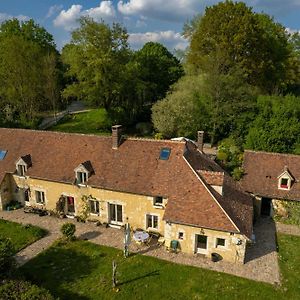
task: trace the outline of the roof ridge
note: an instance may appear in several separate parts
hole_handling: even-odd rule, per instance
[[[289,156],[300,157],[300,155],[296,154],[285,153],[273,152],[262,151],[248,150],[244,150],[244,152],[247,152],[261,154],[259,153],[264,154],[272,155],[277,156],[275,155],[280,156]]]
[[[166,143],[167,141],[167,143],[178,144],[184,144],[187,142],[183,141],[177,141],[165,139],[157,139],[151,138],[135,137],[125,137],[126,140],[139,141],[156,142]]]
[[[53,134],[64,135],[68,135],[85,136],[90,136],[102,138],[108,139],[106,138],[111,138],[111,134],[110,136],[99,135],[95,134],[88,134],[82,133],[68,132],[58,131],[46,130],[36,129],[18,128],[10,128],[0,127],[0,130],[4,129],[5,130],[22,131],[28,132],[43,133]]]

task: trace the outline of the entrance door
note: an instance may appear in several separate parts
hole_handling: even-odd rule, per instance
[[[67,206],[66,204],[67,211],[67,215],[74,215],[75,213],[75,202],[74,197],[68,196],[66,198],[66,202]]]
[[[30,202],[29,193],[29,189],[25,189],[24,191],[24,195],[25,205],[30,205],[29,200]]]
[[[207,253],[207,236],[203,235],[196,235],[196,253]]]
[[[110,218],[110,223],[113,224],[122,225],[123,221],[123,212],[122,205],[114,204],[109,204]]]
[[[270,216],[271,210],[271,199],[269,198],[262,198],[261,203],[261,215],[264,216]]]

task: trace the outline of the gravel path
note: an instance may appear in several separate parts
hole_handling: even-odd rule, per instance
[[[190,255],[182,253],[169,253],[163,247],[159,247],[154,244],[149,246],[142,246],[132,242],[130,246],[130,251],[154,257],[180,264],[189,265],[226,273],[258,281],[261,281],[273,284],[280,284],[280,278],[275,239],[275,223],[270,219],[262,219],[255,225],[256,244],[250,247],[247,252],[246,262],[244,265],[231,263],[220,261],[215,263],[204,257],[197,255]],[[61,236],[59,230],[62,224],[66,222],[76,222],[71,219],[62,219],[46,216],[42,217],[32,214],[26,214],[21,210],[8,212],[4,211],[0,213],[0,218],[13,221],[24,224],[31,224],[39,226],[48,230],[50,234],[26,248],[16,255],[17,262],[22,265],[45,249],[51,246],[52,243]],[[79,239],[86,239],[97,244],[123,249],[123,231],[118,229],[111,228],[99,227],[92,223],[76,223],[76,234]]]
[[[276,228],[277,232],[290,235],[300,236],[300,226],[294,225],[289,225],[277,222],[276,224]]]

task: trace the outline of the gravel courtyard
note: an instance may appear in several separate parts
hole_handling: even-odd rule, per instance
[[[255,225],[256,243],[248,248],[245,265],[234,264],[222,261],[217,262],[213,262],[202,256],[179,253],[168,253],[163,246],[150,245],[150,246],[139,245],[132,241],[130,247],[130,251],[174,262],[175,263],[189,265],[227,273],[253,280],[267,282],[273,284],[280,284],[280,273],[277,259],[276,242],[275,234],[276,230],[275,224],[270,218],[260,219]],[[7,211],[0,212],[0,218],[24,224],[31,224],[39,226],[48,230],[50,234],[26,248],[16,255],[16,259],[19,265],[26,263],[27,261],[45,249],[51,246],[51,244],[61,236],[60,228],[63,223],[71,221],[76,223],[76,234],[78,238],[85,239],[97,244],[123,249],[123,240],[124,236],[122,230],[97,226],[93,223],[78,223],[74,220],[70,219],[59,219],[54,217],[46,216],[40,217],[37,215],[25,213],[21,210],[7,212]]]

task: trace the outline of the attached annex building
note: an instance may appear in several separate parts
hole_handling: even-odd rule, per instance
[[[253,208],[252,198],[241,190],[222,169],[203,152],[203,132],[199,132],[198,145],[188,140],[178,141],[125,138],[121,134],[121,125],[112,127],[112,137],[16,129],[8,129],[0,128],[0,209],[4,209],[9,201],[17,200],[24,204],[55,211],[59,201],[63,201],[65,215],[72,216],[80,214],[84,199],[88,199],[90,218],[118,227],[122,226],[127,220],[132,227],[160,233],[164,237],[166,245],[170,245],[172,240],[177,240],[181,251],[190,254],[201,254],[209,256],[213,253],[218,253],[227,261],[244,263],[246,244],[251,238],[252,230]]]
[[[300,155],[285,154],[277,153],[272,153],[260,151],[254,151],[246,150],[244,154],[244,159],[243,168],[245,173],[241,181],[242,186],[245,191],[255,196],[256,200],[254,203],[255,216],[261,215],[272,216],[275,212],[279,214],[285,214],[285,209],[283,205],[283,201],[300,201]]]

